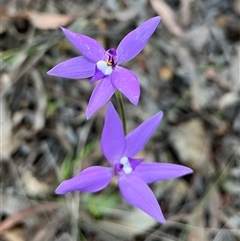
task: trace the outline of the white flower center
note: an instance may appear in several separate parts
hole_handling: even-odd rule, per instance
[[[97,62],[97,67],[102,73],[106,75],[110,75],[111,74],[113,70],[112,66],[109,66],[106,61],[101,60]]]
[[[129,161],[127,157],[122,157],[120,160],[120,164],[124,165],[123,166],[123,168],[122,168],[126,174],[128,174],[132,172],[132,168]]]

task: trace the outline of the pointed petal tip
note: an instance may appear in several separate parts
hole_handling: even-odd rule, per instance
[[[179,177],[191,174],[194,172],[193,169],[190,168],[185,166],[176,164],[171,164],[174,165],[177,167],[178,167],[178,171],[179,175],[178,177]]]
[[[62,193],[60,189],[59,191],[58,187],[55,191],[55,194],[62,195],[66,194],[64,193]]]
[[[59,74],[58,76],[56,72],[55,74],[54,68],[55,70],[55,65],[54,67],[45,73],[48,75],[53,76],[60,77]]]
[[[136,107],[138,105],[139,101],[139,96],[135,96],[133,100],[132,101],[132,105],[133,103]]]
[[[165,224],[167,222],[165,218],[164,217],[160,217],[157,221],[158,221],[163,224]]]
[[[66,28],[62,26],[59,26],[59,27],[65,35],[66,32],[72,32]]]
[[[163,215],[163,214],[159,215],[154,216],[154,217],[150,215],[150,216],[158,222],[162,224],[165,224],[167,222],[164,216]]]
[[[152,18],[153,20],[159,23],[161,21],[161,17],[160,16],[156,16]]]
[[[160,124],[164,115],[163,111],[159,111],[159,112],[150,118],[151,119],[157,121],[155,122],[159,124],[156,125],[160,125]]]
[[[188,167],[184,167],[186,168],[185,175],[192,174],[194,172],[193,169],[192,169]]]
[[[67,29],[62,26],[59,26],[59,27],[63,32],[67,30]]]
[[[150,22],[149,23],[156,26],[157,27],[161,20],[161,17],[160,16],[156,16],[146,21],[146,22]]]
[[[88,121],[93,114],[93,111],[89,110],[89,108],[87,108],[86,113],[86,118]]]
[[[160,120],[162,119],[164,115],[163,111],[161,111],[157,113],[156,116],[158,116]]]
[[[69,192],[70,191],[65,190],[65,181],[64,181],[55,189],[55,193],[59,195],[63,195]]]
[[[46,72],[46,74],[51,75],[51,70],[50,70]]]
[[[60,77],[55,73],[54,68],[55,70],[55,65],[54,67],[50,69],[50,70],[46,72],[46,74],[51,76],[55,76]]]

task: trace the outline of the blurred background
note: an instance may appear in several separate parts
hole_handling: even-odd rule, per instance
[[[99,0],[92,1],[82,0],[33,0],[1,0],[1,23],[0,36],[1,66],[0,126],[1,132],[1,206],[0,210],[1,220],[0,228],[2,241],[113,241],[117,240],[132,241],[240,241],[240,235],[240,108],[240,25],[240,2],[236,0]],[[60,62],[79,55],[78,51],[67,41],[58,26],[64,26],[73,31],[88,35],[98,40],[105,48],[116,47],[124,36],[149,18],[158,15],[162,17],[161,23],[142,52],[126,65],[137,74],[141,87],[141,97],[139,105],[135,107],[124,98],[126,108],[128,133],[139,124],[160,110],[164,110],[164,118],[157,131],[139,156],[144,157],[146,161],[167,162],[185,165],[194,169],[194,173],[185,177],[157,183],[151,185],[167,220],[166,224],[162,225],[156,222],[150,217],[126,203],[120,196],[116,181],[99,193],[94,194],[72,193],[65,196],[56,196],[54,191],[61,181],[75,175],[84,168],[93,165],[107,165],[99,147],[105,112],[105,107],[99,110],[90,120],[86,121],[85,112],[88,101],[94,86],[86,80],[72,80],[48,76],[46,72]],[[112,100],[117,109],[115,96]]]

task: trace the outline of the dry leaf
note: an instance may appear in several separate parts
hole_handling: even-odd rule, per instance
[[[60,26],[65,26],[69,23],[74,19],[74,16],[69,14],[58,14],[42,13],[31,11],[33,12],[28,12],[29,17],[32,22],[32,23],[36,28],[41,29],[47,30],[50,29],[55,29],[59,27]]]
[[[172,10],[164,1],[156,0],[150,0],[150,2],[153,8],[161,17],[166,26],[171,33],[177,36],[178,36],[182,35],[182,31],[183,32],[181,28],[177,23],[175,19],[175,14]]]
[[[25,240],[24,236],[25,238],[25,233],[24,226],[17,226],[17,227],[10,229],[2,233],[2,235],[4,238],[4,240],[9,241],[23,241]]]
[[[22,177],[22,182],[25,188],[25,192],[31,195],[40,196],[42,196],[53,192],[53,187],[49,186],[46,182],[38,180],[30,171],[25,171]]]
[[[212,174],[214,172],[214,168],[213,164],[209,161],[210,159],[210,140],[208,134],[205,129],[203,123],[200,119],[196,118],[182,123],[172,128],[170,135],[170,142],[173,147],[178,155],[179,159],[181,163],[192,168],[197,172],[203,176]]]

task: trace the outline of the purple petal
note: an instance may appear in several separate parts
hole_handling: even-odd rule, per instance
[[[105,76],[96,66],[95,68],[95,72],[93,77],[91,78],[90,83],[96,82],[96,81],[101,79],[105,77]]]
[[[145,160],[143,159],[138,159],[128,158],[128,159],[133,170]]]
[[[122,195],[126,201],[145,212],[153,218],[162,223],[165,223],[166,221],[163,215],[157,200],[151,189],[148,186],[148,185],[139,178],[137,177],[132,174],[119,179],[119,187]]]
[[[47,72],[47,74],[51,75],[56,76],[67,78],[78,79],[87,78],[94,75],[95,69],[95,64],[91,62],[82,56],[80,57],[75,57],[60,63]]]
[[[122,41],[120,43],[117,49],[118,63],[119,64],[126,62],[133,58],[138,54],[140,53],[147,43],[148,40],[151,36],[157,27],[159,23],[161,18],[159,17],[155,17],[150,19],[142,24],[137,28],[124,37]]]
[[[125,152],[126,143],[122,123],[112,103],[110,102],[107,109],[104,126],[103,128],[101,142],[101,148],[104,155],[109,162],[113,165],[114,165],[115,161],[119,161],[123,156],[124,150]]]
[[[111,97],[115,91],[116,90],[114,86],[112,84],[109,76],[108,76],[103,79],[100,82],[94,89],[90,98],[86,112],[87,119],[89,119],[94,112],[95,112],[103,106]]]
[[[126,139],[127,143],[125,155],[129,157],[133,157],[142,150],[145,145],[157,128],[158,127],[163,116],[163,112],[162,111],[145,121],[134,130],[126,136]]]
[[[95,63],[100,60],[101,60],[105,52],[104,48],[99,44],[96,40],[89,37],[81,34],[75,33],[69,30],[62,27],[61,28],[62,30],[65,35],[72,44],[82,53],[84,57],[91,61]]]
[[[64,181],[59,185],[55,191],[56,194],[65,194],[72,191],[77,191],[93,193],[101,190],[107,186],[113,177],[114,175],[112,168],[104,167],[93,166],[86,169],[81,172],[76,176],[70,179]]]
[[[136,75],[132,72],[127,69],[122,67],[116,66],[112,74],[112,77],[111,77],[113,85],[122,93],[129,99],[129,101],[135,105],[137,105],[139,100],[140,94],[140,86]]]
[[[152,162],[154,163],[142,163],[135,168],[134,171],[134,175],[138,176],[140,178],[145,182],[147,183],[151,183],[164,180],[171,179],[183,176],[189,174],[193,172],[193,170],[187,167],[181,165],[164,163],[156,163]]]

